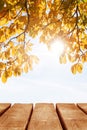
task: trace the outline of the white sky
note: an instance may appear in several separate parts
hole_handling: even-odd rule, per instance
[[[70,70],[70,64],[62,65],[59,62],[57,56],[53,55],[51,54],[53,53],[48,52],[46,45],[40,44],[36,44],[33,49],[33,53],[35,53],[39,58],[40,59],[39,64],[35,65],[33,70],[27,74],[23,74],[22,76],[18,77],[13,77],[9,79],[8,80],[6,84],[3,84],[0,80],[0,102],[5,102],[16,103],[20,102],[21,103],[27,103],[46,102],[51,102],[55,103],[60,102],[75,102],[73,103],[80,102],[87,102],[87,68],[85,64],[83,72],[82,74],[73,75]],[[39,42],[36,39],[35,43]]]

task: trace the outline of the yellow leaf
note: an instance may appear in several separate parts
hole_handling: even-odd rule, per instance
[[[26,23],[27,21],[27,17],[25,16],[21,16],[18,18],[19,22]]]
[[[13,74],[15,77],[21,75],[22,70],[20,66],[16,66],[15,68],[14,66],[14,70]]]
[[[20,0],[6,0],[7,3],[11,5],[13,5],[18,4],[16,3]]]
[[[64,55],[63,59],[63,63],[66,64],[66,56]]]
[[[9,43],[10,48],[11,48],[15,45],[14,44],[11,40]]]
[[[4,69],[6,66],[6,64],[1,62],[0,63],[0,69]]]
[[[25,63],[24,68],[24,72],[27,73],[29,68],[29,67],[28,63]]]
[[[27,44],[26,42],[26,49],[25,47],[26,52],[33,50],[32,49],[33,44],[28,42]]]
[[[8,20],[6,18],[2,18],[4,19],[0,20],[0,26],[2,26],[6,24]]]
[[[66,64],[66,56],[64,55],[65,56],[60,56],[59,60],[61,64],[64,63],[62,64]]]
[[[33,69],[32,64],[32,62],[29,62],[29,69],[32,70]]]
[[[83,66],[80,62],[78,65],[77,63],[77,71],[80,73],[82,73]]]
[[[14,71],[13,75],[16,77],[17,75],[18,74]]]
[[[13,48],[12,49],[12,56],[14,56],[15,55],[17,51],[15,47]]]
[[[36,56],[34,55],[32,55],[30,56],[34,63],[35,62],[37,65],[39,61],[39,58]]]
[[[8,74],[9,77],[13,76],[12,75],[12,71],[9,71]]]
[[[18,42],[23,42],[24,40],[24,35],[22,35],[17,38]]]
[[[7,81],[6,73],[4,72],[1,77],[2,82],[4,83],[8,82]]]
[[[76,74],[76,64],[72,66],[71,69],[72,73],[75,74]]]
[[[5,55],[6,59],[10,57],[10,50],[9,47],[5,53]]]
[[[82,61],[83,63],[86,62],[86,58],[84,54],[82,57]]]
[[[12,68],[10,66],[7,71],[7,76],[10,77],[12,76]]]

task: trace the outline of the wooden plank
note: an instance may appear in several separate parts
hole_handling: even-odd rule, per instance
[[[80,110],[75,104],[64,104],[60,103],[62,104],[58,104],[56,105],[57,111],[59,116],[64,129],[67,130],[87,130],[87,115]]]
[[[62,128],[59,120],[55,109],[54,110],[54,105],[52,104],[40,103],[42,104],[36,104],[35,107],[34,111],[31,118],[28,128],[28,130],[62,130]]]
[[[87,103],[78,103],[77,105],[81,110],[87,114]]]
[[[0,116],[7,110],[10,108],[11,104],[9,103],[0,103]]]
[[[0,117],[0,130],[26,130],[27,125],[32,112],[32,104],[14,104],[11,108]]]

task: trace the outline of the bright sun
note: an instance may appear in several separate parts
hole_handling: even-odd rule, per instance
[[[63,43],[62,39],[57,39],[53,41],[51,45],[50,49],[53,55],[58,56],[60,56],[64,50],[64,41]]]

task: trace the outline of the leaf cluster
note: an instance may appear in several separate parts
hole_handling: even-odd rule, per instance
[[[36,56],[32,56],[30,53],[31,49],[32,51],[32,46],[31,42],[27,39],[28,36],[35,37],[39,34],[41,34],[40,38],[40,42],[46,43],[48,47],[54,39],[58,39],[60,37],[65,41],[64,45],[64,49],[65,48],[63,53],[60,57],[60,63],[65,63],[68,61],[72,62],[73,64],[71,68],[72,73],[76,73],[77,72],[81,73],[83,67],[82,67],[84,62],[87,62],[87,0],[13,0],[1,0],[0,5],[0,74],[3,82],[6,82],[7,78],[12,76],[12,75],[16,76],[21,75],[22,72],[27,72],[32,69],[32,67],[33,63],[38,61],[38,59]]]

